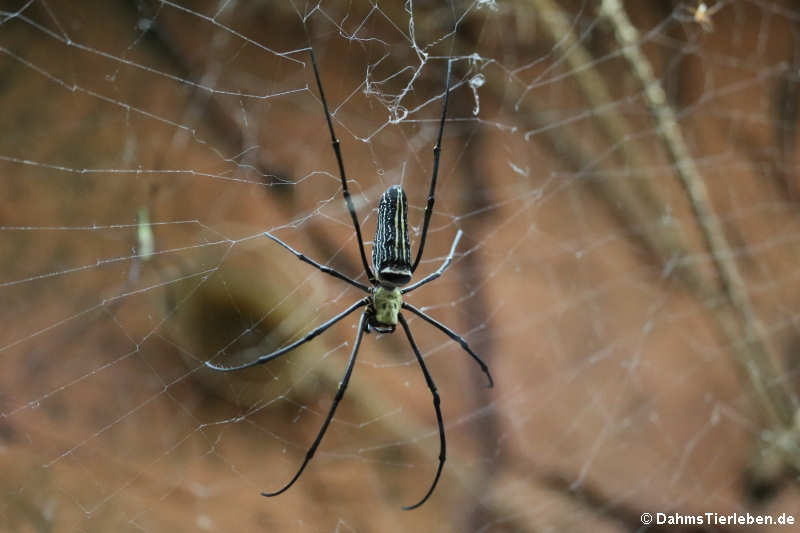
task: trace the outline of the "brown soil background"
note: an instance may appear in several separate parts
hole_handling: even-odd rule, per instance
[[[451,35],[452,20],[471,5],[414,2],[415,37],[421,47],[441,38],[402,104],[412,113],[398,124],[387,123],[387,101],[364,93],[366,78],[384,95],[399,93],[420,63],[409,42],[408,13],[400,3],[323,1],[308,23],[366,237],[373,238],[376,201],[385,186],[402,181],[409,195],[412,232],[419,231],[431,167],[446,56],[480,54],[487,62],[455,61],[436,206],[422,273],[437,268],[458,228],[466,233],[447,275],[407,299],[464,335],[492,367],[494,389],[460,348],[417,319],[411,326],[441,393],[448,438],[448,461],[435,495],[417,512],[400,511],[423,494],[435,470],[438,442],[429,392],[403,335],[366,336],[351,384],[319,452],[295,486],[278,498],[264,499],[258,492],[278,488],[294,473],[330,405],[354,336],[355,317],[277,362],[238,374],[213,373],[201,365],[207,358],[251,358],[295,338],[356,300],[357,291],[306,266],[260,234],[267,229],[314,258],[357,276],[359,261],[297,14],[311,7],[279,2],[231,4],[214,18],[218,2],[184,2],[50,1],[0,3],[0,360],[0,528],[7,531],[526,531],[736,530],[742,526],[641,527],[641,512],[792,514],[800,520],[796,424],[800,227],[796,167],[800,11],[793,2],[726,2],[714,11],[710,32],[692,20],[688,2],[628,2],[626,8],[695,164],[726,247],[713,250],[638,80],[608,21],[598,17],[598,2],[499,1],[496,9],[472,6]],[[146,261],[138,255],[137,212],[147,208],[157,254]],[[478,121],[468,80],[480,71],[484,76]]]

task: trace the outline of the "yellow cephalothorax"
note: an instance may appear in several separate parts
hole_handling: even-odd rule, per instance
[[[398,323],[398,317],[402,304],[402,296],[401,292],[397,287],[390,289],[380,286],[374,290],[372,297],[372,303],[375,314],[375,322],[381,325],[390,326],[392,330]]]

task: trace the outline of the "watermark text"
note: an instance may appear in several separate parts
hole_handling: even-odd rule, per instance
[[[729,525],[747,526],[752,525],[793,525],[797,523],[795,517],[787,512],[774,515],[767,515],[753,514],[748,512],[742,513],[731,513],[727,514],[712,512],[697,514],[688,514],[655,512],[657,513],[643,513],[640,518],[643,525],[708,525],[712,526]]]

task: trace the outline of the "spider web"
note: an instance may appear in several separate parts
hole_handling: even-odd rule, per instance
[[[9,0],[0,4],[0,172],[4,193],[0,203],[0,455],[0,525],[8,531],[409,531],[663,530],[667,526],[642,524],[641,513],[697,516],[709,512],[777,516],[797,512],[798,426],[797,408],[798,192],[796,165],[800,9],[790,1],[652,2],[578,1],[234,2]],[[276,362],[238,373],[213,373],[204,361],[244,362],[292,342],[363,296],[351,286],[318,272],[263,236],[268,231],[310,257],[365,282],[307,50],[313,44],[369,253],[378,198],[388,185],[402,184],[408,194],[412,251],[420,237],[448,62],[453,73],[435,209],[418,278],[438,268],[458,230],[465,232],[449,271],[407,299],[460,334],[489,364],[497,386],[487,390],[483,374],[457,344],[414,316],[408,321],[442,398],[448,443],[444,474],[430,501],[414,512],[399,510],[424,495],[436,469],[439,441],[430,393],[403,333],[365,336],[349,388],[316,455],[298,482],[279,498],[259,496],[282,487],[298,469],[331,404],[355,336],[356,314]],[[670,525],[673,530],[728,530],[735,525]]]

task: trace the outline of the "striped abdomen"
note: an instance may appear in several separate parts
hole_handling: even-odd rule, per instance
[[[407,220],[407,198],[401,186],[391,186],[381,196],[378,207],[378,218],[376,235],[373,246],[373,264],[379,283],[392,287],[405,285],[411,280],[411,254]]]

